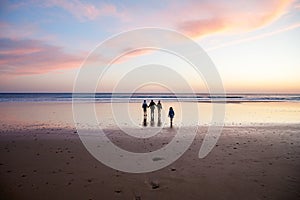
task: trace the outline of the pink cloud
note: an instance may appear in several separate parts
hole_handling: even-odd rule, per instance
[[[114,61],[114,64],[122,63],[127,61],[135,57],[137,57],[143,55],[149,54],[155,52],[155,50],[151,49],[139,49],[133,50],[129,48],[128,51],[126,49],[124,50],[125,52],[129,52],[124,55],[123,55]]]
[[[202,0],[189,0],[185,1],[169,1],[157,9],[143,9],[143,5],[139,4],[133,7],[127,8],[123,11],[123,17],[126,16],[127,20],[123,20],[120,30],[139,27],[159,27],[170,28],[182,32],[187,35],[194,38],[202,37],[208,35],[222,32],[231,33],[237,33],[246,32],[258,29],[268,25],[274,22],[287,13],[295,0],[254,0],[250,1],[246,0],[220,1]]]
[[[84,58],[83,56],[73,55],[67,53],[60,47],[46,44],[41,41],[35,40],[15,40],[4,38],[0,39],[0,67],[1,75],[6,74],[15,74],[19,75],[32,74],[38,74],[47,73],[51,71],[57,70],[70,69],[79,67]]]
[[[203,36],[227,31],[229,33],[237,32],[237,33],[255,30],[261,28],[274,22],[288,12],[290,6],[293,4],[294,0],[268,0],[262,1],[258,0],[250,1],[245,0],[229,1],[223,1],[219,2],[202,0],[204,1],[174,1],[169,4],[163,9],[149,13],[145,12],[143,17],[131,21],[131,23],[146,26],[158,26],[170,28],[173,28],[182,32],[193,38],[203,37]],[[267,37],[277,33],[284,32],[280,30],[270,34],[266,34],[249,39],[258,39],[262,37]],[[127,15],[134,15],[133,12],[127,12]],[[247,39],[245,40],[237,41],[238,43],[248,41]],[[138,56],[143,54],[143,52],[135,54]],[[120,59],[120,63],[122,61],[128,59]],[[285,30],[284,31],[290,30],[289,28]],[[134,17],[130,17],[129,18],[134,19]],[[231,43],[235,44],[236,42]]]
[[[117,16],[125,23],[119,26],[133,26],[131,27],[144,26],[159,26],[169,28],[173,28],[195,38],[204,36],[210,34],[226,31],[249,31],[257,29],[272,23],[282,16],[286,13],[293,0],[266,0],[262,1],[258,0],[249,1],[245,0],[229,1],[222,1],[218,2],[206,0],[200,1],[170,1],[162,7],[156,10],[149,10],[140,6],[146,6],[142,3],[134,8],[126,8],[122,13],[118,12],[116,5],[106,3],[102,3],[97,5],[78,0],[68,1],[51,0],[43,2],[43,6],[50,7],[60,7],[67,11],[80,20],[95,20],[102,16]],[[67,53],[60,47],[46,44],[40,40],[20,40],[33,34],[35,27],[16,28],[6,23],[0,22],[0,72],[7,74],[21,74],[46,73],[54,70],[67,69],[79,67],[84,58],[83,56],[73,55]],[[152,51],[135,51],[119,59],[115,62],[122,62],[134,56],[143,55]],[[106,60],[100,55],[100,59]],[[262,37],[270,36],[268,34]]]
[[[12,39],[23,38],[25,38],[34,35],[34,34],[37,30],[37,27],[33,25],[29,24],[23,25],[17,25],[19,26],[14,25],[1,21],[0,22],[0,38],[8,38],[8,37]]]
[[[186,34],[193,37],[197,37],[207,35],[212,33],[219,32],[228,28],[227,22],[219,18],[212,18],[214,19],[196,20],[192,20],[183,22],[178,25],[178,29],[182,31]]]
[[[0,69],[1,75],[20,75],[41,74],[48,73],[53,71],[79,68],[86,57],[89,53],[82,53],[79,55],[74,55],[64,52],[63,48],[61,47],[47,44],[40,40],[18,39],[0,38]],[[121,63],[133,57],[153,52],[149,49],[139,49],[132,51],[132,49],[128,49],[131,51],[114,61],[114,65],[115,64]],[[89,58],[89,62],[94,62],[106,64],[113,61],[103,55],[95,55]],[[123,50],[126,51],[127,49]]]
[[[199,3],[186,5],[184,9],[184,14],[188,12],[187,17],[185,17],[179,14],[177,17],[179,22],[176,27],[180,30],[192,37],[201,37],[201,36],[213,33],[227,31],[249,31],[257,29],[267,25],[273,22],[286,13],[293,0],[267,0],[263,1],[227,1],[219,4],[206,2],[206,4]],[[179,20],[180,18],[185,20]]]

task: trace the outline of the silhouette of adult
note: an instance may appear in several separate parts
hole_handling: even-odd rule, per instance
[[[156,105],[154,101],[152,99],[148,107],[150,107],[151,113],[151,121],[153,119],[154,122],[154,112]]]
[[[159,100],[156,106],[158,110],[158,115],[162,114],[161,113],[162,106],[160,100]]]
[[[159,126],[160,128],[161,124],[161,112],[162,106],[160,100],[159,100],[156,106],[158,110],[158,119],[157,126]]]
[[[168,115],[170,118],[170,126],[172,129],[173,121],[173,120],[175,113],[172,107],[170,107],[169,110],[169,114]]]
[[[142,105],[143,110],[144,114],[144,117],[147,116],[147,109],[148,105],[147,104],[145,99]]]

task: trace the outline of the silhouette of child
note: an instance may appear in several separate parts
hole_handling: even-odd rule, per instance
[[[169,109],[169,114],[168,115],[170,118],[170,127],[172,127],[173,119],[175,114],[173,109],[171,106]]]

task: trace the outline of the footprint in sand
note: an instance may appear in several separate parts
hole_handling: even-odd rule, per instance
[[[120,194],[122,191],[120,189],[116,189],[114,192],[118,194]]]
[[[160,185],[159,183],[155,181],[151,181],[150,184],[153,190],[157,189],[161,186]]]
[[[176,168],[171,168],[171,171],[176,171]]]
[[[153,161],[157,161],[164,160],[164,158],[160,157],[156,157],[152,158]]]

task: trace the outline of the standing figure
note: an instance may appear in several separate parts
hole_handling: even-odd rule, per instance
[[[170,126],[172,129],[173,119],[175,114],[173,109],[171,106],[169,109],[169,114],[168,115],[170,118]]]
[[[158,119],[157,126],[160,127],[161,125],[161,112],[162,106],[160,101],[159,100],[156,106],[158,110]]]
[[[150,107],[151,113],[151,120],[155,121],[154,120],[154,112],[156,104],[155,103],[152,99],[148,107]]]
[[[156,106],[158,110],[158,115],[161,115],[161,111],[162,107],[160,100],[159,100]]]
[[[144,114],[144,117],[148,116],[147,115],[147,108],[148,106],[145,99],[142,105],[143,110]]]

